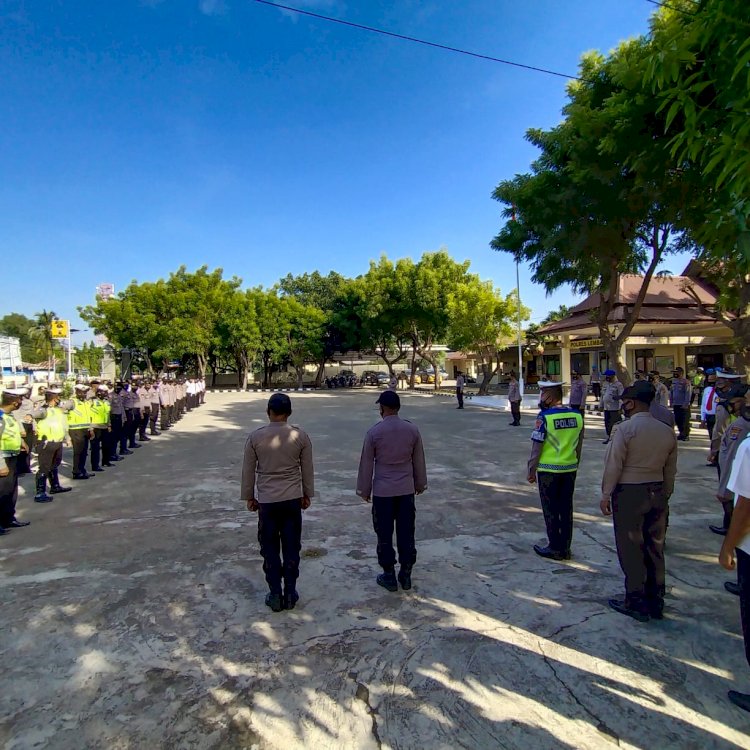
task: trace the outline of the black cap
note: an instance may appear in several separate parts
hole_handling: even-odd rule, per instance
[[[629,400],[627,399],[637,400],[647,404],[651,403],[655,396],[655,389],[653,385],[647,381],[639,380],[634,383],[623,390],[621,400]]]
[[[278,415],[288,415],[292,413],[291,399],[284,393],[274,393],[269,399],[267,408]]]
[[[397,393],[391,390],[385,390],[380,395],[376,401],[376,404],[380,404],[385,407],[398,410],[400,407],[400,399]]]

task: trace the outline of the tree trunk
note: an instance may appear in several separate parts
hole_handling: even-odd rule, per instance
[[[303,385],[304,369],[304,365],[301,367],[294,367],[297,375],[297,388],[302,390]]]
[[[325,371],[325,367],[326,361],[324,358],[318,365],[318,370],[316,374],[315,383],[315,388],[320,388],[323,380],[323,376]]]
[[[479,387],[478,395],[483,396],[488,394],[490,381],[494,375],[496,370],[494,369],[488,364],[482,361],[481,365],[482,371],[482,380]]]
[[[414,343],[412,346],[411,368],[410,379],[410,383],[409,387],[413,390],[415,386],[416,370],[415,372],[416,358],[416,346]]]

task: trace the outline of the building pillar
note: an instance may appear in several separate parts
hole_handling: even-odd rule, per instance
[[[569,335],[563,335],[561,339],[561,351],[560,355],[561,369],[561,378],[562,382],[567,384],[564,389],[564,393],[568,395],[571,381],[571,360],[570,337]]]

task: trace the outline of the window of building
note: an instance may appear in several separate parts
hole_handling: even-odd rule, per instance
[[[571,369],[582,375],[590,375],[590,357],[589,353],[573,353],[571,356]]]
[[[658,356],[654,358],[655,367],[653,368],[663,375],[672,373],[674,369],[674,356]]]
[[[560,374],[561,370],[560,357],[557,355],[551,355],[549,356],[544,356],[544,368],[546,376],[556,376]]]
[[[654,349],[641,349],[639,350],[635,350],[635,369],[642,372],[649,372],[655,369]]]

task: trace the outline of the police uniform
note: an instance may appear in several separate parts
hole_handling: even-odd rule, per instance
[[[548,536],[548,544],[545,548],[534,544],[534,551],[542,557],[560,560],[570,558],[573,527],[573,497],[583,438],[583,417],[577,409],[560,404],[549,408],[543,408],[537,417],[535,428],[531,435],[532,450],[528,465],[528,479],[537,483]],[[546,389],[557,388],[562,389],[562,384],[550,381],[539,381],[543,400]]]
[[[103,471],[102,462],[104,466],[112,466],[110,459],[110,443],[109,439],[111,406],[107,397],[108,389],[103,386],[97,389],[95,396],[89,403],[93,431],[94,435],[90,442],[91,467],[94,472]]]
[[[690,408],[692,396],[692,387],[689,381],[681,374],[682,370],[675,370],[670,391],[670,398],[672,407],[674,412],[676,425],[679,431],[678,440],[683,441],[688,441],[690,432]]]
[[[718,457],[722,439],[725,431],[731,422],[732,418],[726,406],[726,401],[731,393],[733,385],[739,384],[741,375],[722,370],[716,370],[716,389],[718,400],[716,406],[714,426],[711,435],[710,456],[713,460]],[[721,470],[718,462],[716,462],[717,470],[720,476]]]
[[[86,472],[86,462],[90,441],[93,431],[91,426],[92,422],[90,403],[85,397],[89,387],[78,384],[75,388],[75,398],[68,405],[67,415],[69,435],[73,446],[73,457],[72,470],[74,479],[87,479],[94,476]]]
[[[17,472],[18,476],[32,473],[31,464],[31,456],[34,448],[35,438],[33,419],[31,415],[33,411],[33,404],[30,398],[30,389],[17,389],[24,392],[23,399],[19,408],[14,412],[14,416],[21,425],[23,438],[28,450],[22,450],[18,457],[17,468]]]
[[[609,441],[613,426],[619,422],[621,418],[621,396],[624,386],[616,379],[616,371],[609,369],[604,372],[605,378],[612,378],[612,380],[605,380],[601,397],[601,405],[604,412],[605,422],[606,437],[605,444]]]
[[[125,429],[127,437],[127,447],[131,450],[135,448],[140,448],[136,440],[136,436],[140,422],[140,400],[135,385],[131,382],[123,393],[123,401],[126,417],[126,422]]]
[[[521,395],[519,382],[515,379],[511,379],[508,388],[508,398],[513,420],[510,424],[510,426],[520,426],[522,396]]]
[[[160,434],[156,427],[157,421],[160,414],[160,405],[158,387],[156,383],[153,383],[147,390],[150,401],[149,421],[150,425],[150,435],[157,436]]]
[[[411,572],[417,556],[415,540],[415,494],[421,494],[427,487],[426,463],[421,435],[416,425],[399,417],[400,401],[399,395],[392,391],[384,391],[375,402],[395,413],[384,413],[381,421],[369,429],[364,440],[359,466],[356,493],[366,500],[371,499],[373,525],[377,538],[377,556],[384,573],[377,577],[378,584],[391,591],[397,591],[398,585],[395,570],[396,554],[393,548],[394,524],[400,568],[398,577],[403,589],[411,588]]]
[[[0,528],[4,534],[7,528],[23,527],[30,524],[26,521],[18,521],[15,516],[15,512],[18,493],[18,477],[17,468],[18,460],[24,444],[24,431],[22,425],[14,416],[12,412],[19,406],[26,391],[25,389],[8,389],[3,392],[2,432],[0,430],[0,455],[4,461],[8,474],[0,479]]]
[[[242,474],[241,496],[250,509],[254,502],[258,513],[258,538],[263,559],[263,568],[269,589],[265,603],[275,611],[293,608],[297,601],[296,583],[299,573],[303,503],[314,495],[314,474],[311,438],[300,427],[281,421],[272,421],[252,432],[245,443]],[[268,403],[269,419],[272,413],[279,416],[291,415],[291,402],[287,394],[273,394]]]
[[[148,382],[144,382],[144,384],[137,389],[137,394],[139,398],[140,419],[138,429],[139,440],[147,442],[151,439],[145,434],[150,421],[151,409],[151,401],[150,386]]]
[[[610,606],[617,611],[644,622],[653,617],[661,620],[664,603],[665,579],[664,545],[668,515],[668,502],[673,492],[677,465],[677,444],[673,430],[653,417],[649,411],[637,411],[613,429],[611,442],[607,450],[602,481],[602,511],[606,514],[607,503],[613,516],[615,537],[619,561],[625,577],[625,599],[609,599]],[[638,382],[624,390],[622,399],[649,405],[655,394],[653,386],[645,382]]]
[[[458,403],[457,409],[464,409],[464,393],[465,379],[462,373],[459,372],[456,379],[456,395]]]
[[[111,433],[110,440],[112,447],[110,461],[119,461],[123,455],[128,455],[132,452],[127,449],[127,437],[125,429],[125,422],[126,418],[123,395],[123,388],[122,383],[118,382],[115,387],[109,398],[110,404],[110,417]]]
[[[61,486],[59,478],[59,467],[62,461],[64,443],[69,440],[67,417],[64,410],[58,405],[50,405],[62,394],[59,389],[50,388],[46,391],[45,398],[46,404],[35,409],[33,416],[36,421],[38,470],[36,476],[36,493],[34,498],[35,502],[42,503],[49,502],[53,499],[46,492],[46,483],[49,478],[50,490],[52,494],[68,492],[71,488]]]

